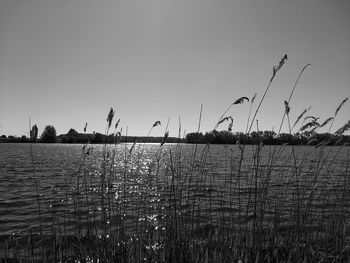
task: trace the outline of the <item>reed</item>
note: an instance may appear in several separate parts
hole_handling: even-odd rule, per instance
[[[80,158],[73,172],[65,177],[66,186],[63,205],[53,198],[50,221],[40,225],[39,234],[34,231],[8,237],[1,244],[3,262],[310,262],[346,262],[349,258],[350,235],[348,206],[350,199],[349,191],[350,151],[345,145],[338,147],[327,147],[327,140],[322,144],[305,148],[285,145],[275,146],[264,145],[264,137],[259,128],[257,115],[272,83],[277,73],[287,60],[285,55],[274,68],[271,79],[251,118],[251,113],[255,96],[250,101],[246,132],[251,133],[255,122],[257,138],[252,146],[238,142],[235,146],[223,145],[220,149],[209,145],[167,145],[169,119],[165,128],[163,141],[157,145],[148,145],[144,142],[136,142],[130,145],[115,139],[113,144],[105,144],[101,146],[83,145]],[[300,125],[298,132],[315,132],[314,127],[323,127],[333,122],[341,107],[337,107],[336,114],[319,124],[317,117],[306,117],[303,124],[299,123],[308,111],[304,110],[295,120],[291,120],[292,105],[291,100],[301,75],[306,70],[307,64],[302,70],[293,86],[289,97],[284,103],[284,111],[278,135],[286,118],[289,134]],[[248,101],[248,97],[241,97],[229,106],[220,117],[215,128],[227,121],[232,129],[233,118],[226,115],[233,106]],[[38,210],[40,222],[44,201],[40,194],[40,185],[36,184]],[[108,135],[116,112],[111,108],[107,116],[105,134]],[[350,126],[346,124],[333,134],[343,134]],[[203,107],[201,106],[199,115],[198,132],[200,131]],[[148,137],[154,127],[161,125],[157,120],[148,132]],[[345,152],[346,156],[344,163],[338,163]],[[119,119],[114,126],[114,136],[119,124]],[[224,153],[218,161],[218,149]],[[181,134],[181,123],[179,118],[179,138]]]

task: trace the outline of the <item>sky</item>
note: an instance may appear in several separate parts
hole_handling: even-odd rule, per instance
[[[40,135],[46,125],[53,125],[59,134],[67,133],[70,128],[83,132],[84,124],[88,123],[87,132],[105,132],[107,114],[112,106],[115,111],[115,119],[119,119],[124,134],[141,136],[147,134],[155,121],[161,121],[162,125],[152,129],[151,136],[163,136],[168,119],[170,136],[177,136],[181,123],[181,134],[197,131],[201,106],[203,105],[200,127],[201,133],[212,130],[227,107],[239,97],[245,96],[250,98],[257,93],[252,112],[256,109],[272,75],[272,67],[278,63],[284,54],[288,54],[288,60],[278,72],[257,115],[259,130],[278,130],[284,111],[283,100],[287,100],[300,71],[307,63],[312,64],[303,74],[290,102],[290,119],[292,124],[304,108],[312,107],[308,114],[319,117],[321,121],[332,116],[342,100],[350,95],[350,0],[188,0],[61,0],[0,0],[0,134],[20,136],[28,135],[29,121],[38,126]],[[233,132],[245,131],[250,103],[243,103],[232,107],[225,116],[233,116]],[[350,119],[350,102],[343,106],[335,120],[332,131],[336,130]],[[218,129],[226,130],[229,123],[223,123]],[[328,130],[329,126],[319,132]]]

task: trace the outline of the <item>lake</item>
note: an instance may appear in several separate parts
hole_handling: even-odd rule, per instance
[[[181,216],[181,223],[193,228],[207,225],[232,227],[245,226],[258,222],[268,227],[277,226],[281,228],[296,223],[312,227],[322,226],[340,214],[348,224],[350,206],[349,183],[350,147],[278,146],[263,146],[259,149],[255,146],[221,145],[205,145],[169,144],[162,147],[158,144],[82,145],[56,144],[32,144],[32,156],[29,144],[0,144],[0,234],[2,238],[14,234],[60,231],[60,233],[83,233],[88,229],[95,229],[97,234],[109,228],[122,225],[128,233],[138,233],[151,226],[158,231],[164,231],[169,210]]]

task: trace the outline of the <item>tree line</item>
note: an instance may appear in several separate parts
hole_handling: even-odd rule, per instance
[[[27,136],[23,135],[21,137],[1,135],[0,138],[0,142],[21,143],[37,142],[48,143],[53,143],[57,142],[56,130],[54,126],[52,125],[47,125],[43,131],[40,137],[38,137],[38,129],[37,125],[33,125],[29,133],[29,139]]]
[[[88,133],[78,133],[75,129],[71,128],[66,134],[57,135],[55,127],[51,125],[47,125],[44,129],[39,138],[38,133],[38,129],[35,124],[31,129],[29,138],[24,135],[20,137],[2,135],[0,138],[0,142],[17,143],[59,143],[82,144],[88,143],[97,144],[101,144],[105,143],[110,144],[114,144],[123,142],[156,143],[161,143],[164,139],[164,137],[142,136],[123,136],[119,133],[115,133],[107,135],[98,132]],[[183,139],[172,137],[167,137],[167,143],[172,143],[185,142],[185,140]]]
[[[260,131],[258,132],[254,131],[248,134],[242,132],[238,132],[234,133],[227,131],[218,131],[214,130],[206,133],[196,132],[188,133],[185,138],[186,143],[205,144],[253,144],[262,143],[268,145],[279,145],[283,144],[296,145],[317,145],[323,143],[327,143],[327,145],[331,145],[350,144],[350,135],[336,135],[329,133],[306,133],[308,132],[291,134],[287,133],[283,133],[277,134],[273,131]]]
[[[67,134],[59,135],[57,139],[62,143],[84,143],[101,144],[105,143],[109,144],[113,144],[125,142],[152,143],[161,143],[164,137],[138,136],[123,136],[119,133],[113,133],[108,135],[97,132],[89,133],[79,133],[73,129],[70,129]],[[168,137],[167,140],[168,143],[173,143],[184,142],[186,140],[172,137]]]
[[[183,139],[172,137],[167,138],[167,143],[175,143],[206,144],[253,144],[262,143],[268,145],[279,145],[283,144],[296,145],[317,145],[323,143],[330,145],[350,144],[350,135],[337,135],[329,133],[313,133],[307,132],[291,134],[287,133],[283,133],[277,134],[273,131],[266,130],[258,132],[254,131],[248,134],[241,132],[233,133],[229,131],[218,131],[214,130],[206,133],[196,132],[188,133]],[[38,128],[35,124],[31,129],[29,138],[25,136],[18,137],[10,136],[6,137],[5,135],[0,136],[0,142],[21,143],[37,142],[44,143],[78,143],[82,144],[86,143],[99,144],[107,143],[108,144],[114,144],[123,142],[156,143],[161,143],[164,137],[134,136],[123,136],[119,133],[115,133],[107,135],[96,132],[90,133],[78,133],[75,129],[71,128],[66,134],[62,134],[57,136],[55,127],[52,125],[47,125],[40,136],[38,138]]]

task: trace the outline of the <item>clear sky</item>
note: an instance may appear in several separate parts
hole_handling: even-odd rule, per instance
[[[302,77],[291,102],[291,117],[292,123],[303,109],[312,106],[309,114],[324,119],[332,115],[341,101],[350,95],[350,0],[344,0],[123,0],[98,1],[94,0],[0,0],[0,135],[28,135],[28,119],[39,126],[39,135],[47,124],[54,125],[58,134],[65,133],[72,127],[81,133],[87,121],[89,131],[104,132],[107,114],[111,106],[116,110],[115,118],[119,119],[124,132],[127,126],[129,135],[145,135],[155,121],[160,120],[163,125],[154,129],[151,135],[162,136],[169,116],[169,136],[177,136],[180,118],[183,132],[197,131],[200,107],[203,103],[201,132],[212,130],[222,113],[233,101],[242,96],[252,97],[257,92],[256,103],[260,100],[272,74],[272,67],[279,62],[284,53],[288,53],[288,60],[276,77],[257,117],[260,130],[277,129],[284,111],[284,104],[301,69],[308,63],[312,64]],[[250,104],[241,104],[234,107],[227,113],[234,118],[233,131],[244,131]],[[335,122],[333,131],[350,119],[350,103],[346,103]],[[227,123],[221,127],[227,129]]]

